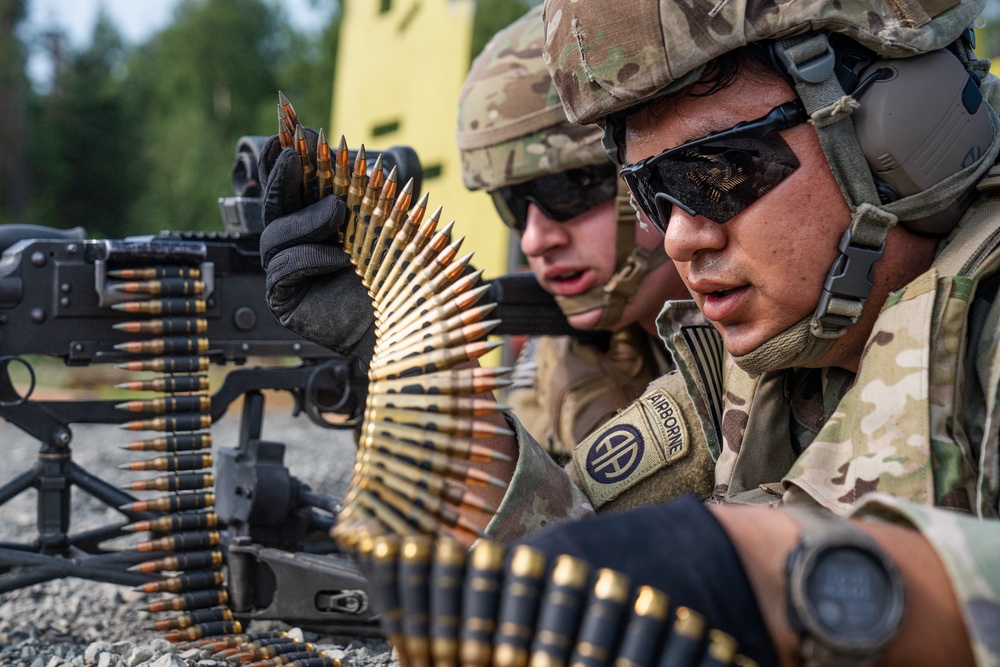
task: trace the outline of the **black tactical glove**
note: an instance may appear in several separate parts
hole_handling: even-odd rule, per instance
[[[346,356],[357,357],[367,368],[374,345],[374,315],[370,297],[337,239],[337,232],[345,220],[346,206],[338,197],[329,196],[314,203],[315,197],[306,198],[303,193],[301,159],[292,148],[281,149],[277,136],[273,136],[266,143],[259,160],[258,173],[264,185],[262,213],[264,228],[260,240],[261,261],[266,273],[266,301],[281,324],[308,339]],[[316,132],[302,128],[310,144],[310,154],[315,156]]]
[[[526,537],[522,542],[543,550],[549,555],[568,554],[585,560],[595,568],[608,567],[625,574],[634,585],[650,585],[668,594],[672,606],[683,605],[701,613],[710,627],[718,628],[738,640],[740,652],[763,665],[777,665],[777,656],[749,581],[735,548],[716,518],[696,497],[689,495],[667,503],[624,512],[609,513],[577,521],[560,523]]]

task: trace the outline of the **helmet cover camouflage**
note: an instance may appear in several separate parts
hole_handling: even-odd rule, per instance
[[[609,162],[601,143],[602,132],[597,126],[580,126],[569,123],[542,58],[543,28],[540,5],[496,34],[473,63],[460,93],[457,140],[462,159],[463,181],[467,188],[489,190],[524,182],[553,173]]]
[[[769,0],[633,0],[629,2],[546,0],[543,14],[545,29],[545,60],[570,120],[587,124],[693,82],[707,61],[752,42],[786,37],[822,29],[845,34],[883,56],[892,58],[913,56],[943,48],[959,37],[974,21],[984,7],[985,0],[799,0],[792,2]]]

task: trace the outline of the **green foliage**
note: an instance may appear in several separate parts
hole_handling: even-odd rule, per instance
[[[118,77],[126,51],[119,32],[103,14],[97,22],[89,48],[73,57],[58,78],[51,94],[34,102],[31,161],[35,195],[28,216],[29,222],[63,228],[84,225],[92,235],[118,236],[122,232],[130,198],[140,183],[139,175],[129,168],[137,141],[134,115],[121,93],[122,84]]]

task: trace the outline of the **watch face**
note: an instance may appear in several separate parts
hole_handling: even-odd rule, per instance
[[[897,606],[894,600],[890,579],[882,564],[865,551],[848,547],[841,547],[826,551],[818,556],[815,566],[806,583],[806,598],[810,603],[815,619],[822,628],[842,641],[862,644],[879,638],[885,633],[894,629],[889,627]]]

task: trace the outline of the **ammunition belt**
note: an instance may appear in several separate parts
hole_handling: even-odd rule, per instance
[[[545,666],[594,667],[690,666],[755,665],[751,659],[739,654],[736,639],[708,626],[703,616],[683,606],[672,606],[666,594],[649,586],[633,586],[623,574],[608,568],[593,570],[586,562],[566,554],[551,558],[526,544],[508,548],[488,540],[480,540],[470,551],[451,537],[381,535],[361,540],[355,555],[370,581],[372,595],[386,636],[395,647],[403,667],[541,667]]]

